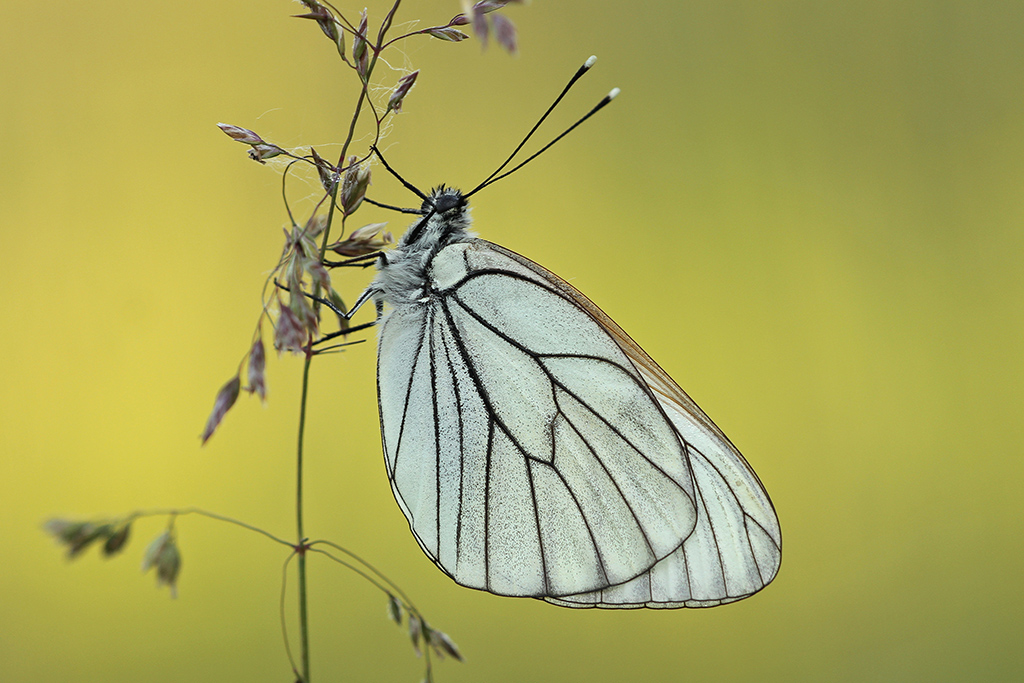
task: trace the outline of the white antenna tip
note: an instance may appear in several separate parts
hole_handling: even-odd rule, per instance
[[[609,101],[615,98],[620,93],[620,89],[616,87],[611,90],[607,96],[607,98]]]
[[[583,66],[584,69],[589,69],[593,66],[597,59],[597,57],[592,55],[585,62]]]

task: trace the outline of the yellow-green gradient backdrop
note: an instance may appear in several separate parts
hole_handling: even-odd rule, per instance
[[[781,572],[774,584],[750,601],[706,611],[578,612],[460,589],[423,557],[393,499],[382,466],[375,404],[373,343],[314,363],[307,454],[307,534],[340,542],[384,568],[463,649],[468,661],[438,666],[438,681],[694,680],[915,681],[1009,680],[1024,677],[1022,394],[1024,335],[1024,4],[1003,2],[536,1],[507,11],[521,31],[521,56],[421,38],[390,57],[423,69],[386,142],[392,163],[415,184],[475,184],[495,168],[587,55],[601,58],[544,129],[549,138],[617,85],[621,98],[531,166],[473,199],[479,233],[539,261],[590,294],[680,382],[746,454],[776,502],[786,544]],[[357,87],[314,24],[286,17],[302,9],[284,0],[141,3],[6,3],[0,30],[0,269],[4,282],[0,359],[0,678],[4,681],[291,681],[276,615],[283,551],[258,535],[192,516],[178,520],[184,564],[177,601],[139,572],[141,553],[163,522],[141,521],[124,556],[104,561],[93,551],[70,565],[39,526],[48,516],[98,516],[156,507],[197,505],[292,537],[299,359],[269,359],[269,405],[244,395],[210,444],[200,450],[198,436],[217,391],[244,353],[259,310],[260,286],[279,253],[283,214],[277,169],[256,165],[213,125],[219,120],[250,127],[285,147],[309,144],[336,155]],[[403,633],[386,620],[384,597],[342,568],[311,561],[313,675],[319,681],[416,681],[422,673]],[[460,10],[458,1],[405,1],[398,19],[441,23]],[[372,193],[380,200],[409,205],[413,198],[378,168]],[[370,273],[347,273],[335,279],[350,298]],[[406,222],[367,207],[358,219]],[[297,207],[313,189],[294,184]],[[370,21],[380,21],[386,5],[374,1]]]

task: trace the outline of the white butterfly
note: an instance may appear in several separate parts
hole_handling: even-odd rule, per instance
[[[473,236],[466,199],[459,191],[440,187],[424,200],[423,213],[392,250],[378,257],[378,274],[359,302],[372,297],[379,313],[378,396],[385,461],[393,492],[423,552],[458,584],[502,595],[541,598],[561,606],[620,608],[709,607],[749,597],[773,580],[781,562],[781,531],[771,502],[761,483],[736,448],[693,401],[619,326],[569,283],[517,253]]]
[[[423,199],[420,215],[393,250],[377,256],[378,275],[349,312],[335,311],[347,318],[372,298],[378,312],[378,400],[386,467],[394,495],[424,553],[458,584],[502,595],[539,598],[569,607],[639,608],[710,607],[746,598],[773,581],[781,562],[781,530],[768,494],[739,451],[693,401],[614,321],[565,280],[526,258],[471,233],[467,198],[525,165],[611,101],[617,89],[550,143],[508,172],[500,175],[572,86],[597,60],[590,56],[521,143],[494,173],[466,195],[442,186],[426,196],[395,173],[377,151],[383,166]]]

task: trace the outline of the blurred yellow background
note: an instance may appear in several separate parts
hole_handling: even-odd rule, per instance
[[[621,97],[528,168],[473,198],[479,234],[529,256],[573,282],[606,310],[680,382],[744,452],[775,500],[786,542],[781,574],[766,591],[741,603],[705,611],[574,611],[462,589],[436,570],[418,548],[390,492],[379,451],[372,342],[314,362],[307,453],[307,533],[359,551],[401,584],[435,625],[451,634],[468,660],[437,667],[438,681],[694,680],[913,681],[1010,680],[1024,678],[1024,516],[1021,512],[1024,352],[1024,4],[999,2],[536,2],[506,11],[520,29],[521,56],[420,38],[388,58],[423,71],[386,141],[390,162],[416,185],[475,185],[501,161],[589,54],[600,58],[537,138],[546,141],[618,85]],[[278,257],[284,216],[277,168],[257,166],[213,125],[220,120],[251,128],[282,146],[313,145],[336,156],[357,88],[314,23],[286,18],[302,8],[284,0],[145,3],[58,1],[42,5],[8,3],[0,30],[0,268],[6,284],[0,354],[0,678],[4,681],[291,681],[277,615],[283,550],[257,535],[193,516],[177,522],[184,563],[177,601],[138,572],[142,551],[164,522],[140,520],[124,556],[102,561],[93,550],[70,565],[39,525],[50,516],[93,517],[159,507],[196,505],[290,537],[294,534],[294,446],[301,361],[270,358],[268,406],[244,395],[205,449],[197,441],[215,394],[247,349],[264,277]],[[417,681],[422,673],[403,633],[386,619],[384,597],[343,568],[310,561],[313,681]],[[442,23],[460,10],[458,1],[404,2],[397,20]],[[408,206],[415,199],[378,168],[371,197]],[[351,272],[334,279],[352,299],[370,275]],[[386,220],[401,233],[405,220],[367,206],[355,219]],[[388,6],[375,0],[368,8],[374,25]],[[292,185],[297,208],[314,188]]]

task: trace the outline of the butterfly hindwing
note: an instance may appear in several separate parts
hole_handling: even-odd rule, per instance
[[[608,588],[586,594],[552,599],[555,604],[577,607],[636,608],[708,607],[746,598],[773,581],[781,562],[781,534],[775,510],[761,482],[736,448],[682,389],[610,318],[578,290],[538,264],[495,244],[492,248],[549,283],[583,308],[615,341],[640,374],[679,436],[695,484],[698,520],[693,532],[679,549],[636,578]]]

